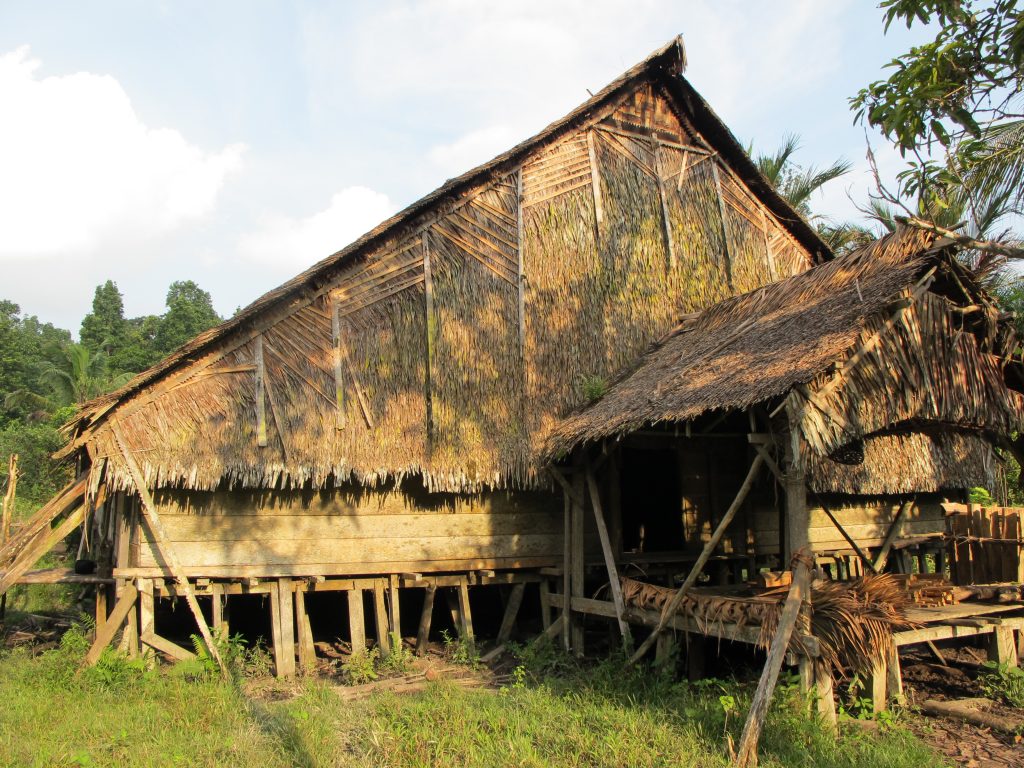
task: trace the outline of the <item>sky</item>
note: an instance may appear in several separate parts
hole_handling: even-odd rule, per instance
[[[801,136],[800,164],[824,166],[845,157],[855,169],[813,201],[814,210],[838,220],[854,218],[873,185],[864,153],[869,140],[886,179],[900,170],[900,159],[883,138],[855,124],[847,101],[861,87],[884,76],[883,65],[928,33],[895,26],[883,36],[882,13],[868,0],[632,0],[626,3],[603,0],[418,0],[414,2],[273,2],[269,0],[0,2],[0,299],[13,300],[27,313],[77,332],[97,285],[112,278],[124,294],[126,315],[160,314],[170,282],[190,278],[212,294],[216,310],[226,316],[333,252],[429,191],[542,129],[679,33],[683,35],[689,63],[687,77],[743,143],[770,152],[791,132]]]

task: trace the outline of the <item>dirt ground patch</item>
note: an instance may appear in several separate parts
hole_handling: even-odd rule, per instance
[[[1024,765],[1024,747],[1020,733],[1024,733],[1024,712],[999,704],[992,708],[992,713],[1020,721],[1023,729],[1016,736],[951,718],[910,714],[907,721],[911,731],[957,765],[984,768],[991,766],[1019,768]],[[903,651],[902,660],[905,692],[910,709],[926,699],[951,700],[981,697],[985,694],[977,680],[986,656],[978,649],[966,645],[956,648],[945,648],[941,650],[948,666],[944,666],[927,649]]]

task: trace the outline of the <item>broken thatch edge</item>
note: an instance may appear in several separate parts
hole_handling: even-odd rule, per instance
[[[830,249],[806,220],[783,199],[752,162],[738,140],[682,74],[687,64],[681,35],[633,67],[567,115],[506,152],[448,182],[385,221],[343,249],[318,262],[289,281],[263,295],[228,320],[200,334],[148,370],[137,375],[122,388],[84,404],[64,430],[71,440],[56,456],[67,457],[84,444],[85,434],[124,402],[183,365],[187,365],[214,350],[218,343],[235,333],[255,332],[261,314],[272,309],[299,308],[321,292],[337,271],[401,235],[404,230],[416,227],[418,218],[476,188],[509,173],[532,152],[587,123],[596,111],[603,109],[638,81],[648,78],[660,84],[687,110],[687,116],[729,167],[735,171],[797,241],[821,263],[834,257]]]
[[[547,438],[540,458],[552,464],[578,448],[607,439],[617,439],[640,429],[687,421],[712,412],[739,410],[782,396],[798,385],[807,385],[841,359],[870,319],[885,309],[933,263],[941,259],[953,264],[951,250],[932,233],[902,228],[852,253],[742,295],[723,300],[680,324],[674,331],[658,342],[636,366],[618,379],[601,399],[565,417]],[[830,354],[814,349],[819,359],[812,365],[806,364],[806,357],[799,357],[773,377],[759,375],[756,385],[733,387],[712,379],[706,386],[718,385],[727,392],[715,401],[680,388],[671,393],[682,402],[670,407],[664,403],[675,379],[683,379],[683,372],[721,362],[724,355],[746,352],[744,364],[750,366],[751,340],[774,321],[780,322],[783,330],[805,329],[805,348],[838,314],[828,305],[842,303],[837,287],[839,283],[860,305],[847,325],[830,329],[837,339]],[[778,364],[780,351],[775,345],[767,358]],[[812,295],[819,303],[809,308],[802,303]],[[693,341],[684,347],[682,339]]]

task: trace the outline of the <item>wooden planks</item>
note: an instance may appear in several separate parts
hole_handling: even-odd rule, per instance
[[[302,514],[273,516],[261,515],[205,516],[165,514],[161,516],[170,540],[177,542],[230,542],[258,539],[274,540],[373,539],[497,536],[508,536],[528,531],[533,534],[561,535],[561,520],[545,513],[524,512],[504,515],[414,513],[385,515],[337,516]],[[144,542],[151,541],[144,529]]]
[[[554,565],[561,553],[561,536],[548,534],[507,534],[488,536],[449,536],[417,537],[413,534],[408,538],[312,539],[287,540],[261,539],[214,541],[174,541],[175,552],[182,564],[194,568],[205,568],[229,565],[293,565],[323,563],[342,563],[361,564],[363,573],[368,566],[392,562],[429,565],[432,561],[477,561],[484,559],[546,558]],[[139,566],[143,568],[168,564],[165,555],[144,544],[140,552]],[[405,567],[398,571],[437,570],[437,568]],[[378,567],[377,572],[392,570]]]

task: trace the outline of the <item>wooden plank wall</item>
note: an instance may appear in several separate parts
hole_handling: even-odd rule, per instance
[[[432,572],[560,565],[562,556],[562,506],[557,495],[540,492],[467,495],[435,494],[418,498],[398,491],[276,492],[173,492],[158,494],[159,511],[174,548],[190,575],[213,577],[312,575],[349,575],[408,572]],[[163,563],[152,545],[152,535],[143,522],[137,554],[129,557],[128,568],[157,571]]]
[[[897,498],[852,499],[845,501],[836,501],[828,506],[846,531],[862,548],[875,548],[881,546],[895,516],[903,502]],[[939,499],[920,500],[906,513],[898,536],[946,532],[946,519]],[[760,500],[753,512],[753,540],[756,554],[769,554],[778,552],[779,532],[779,513],[775,507]],[[810,527],[809,540],[814,551],[819,553],[851,549],[849,545],[821,507],[809,502]]]

